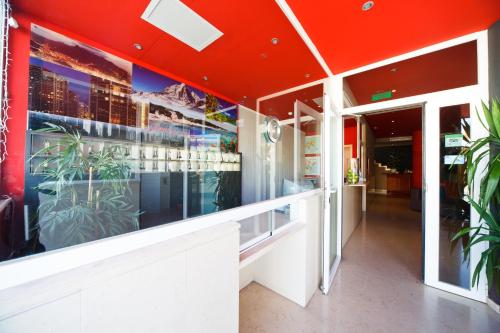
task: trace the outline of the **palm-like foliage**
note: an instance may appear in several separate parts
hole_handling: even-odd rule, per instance
[[[469,196],[469,201],[472,206],[480,215],[480,226],[462,228],[453,238],[453,240],[471,237],[464,248],[465,259],[469,259],[471,247],[479,243],[485,242],[489,243],[489,247],[481,253],[481,257],[474,270],[472,282],[473,286],[478,284],[481,271],[485,266],[489,288],[496,279],[496,288],[500,290],[500,248],[500,226],[498,213],[493,213],[489,205],[498,207],[500,203],[500,190],[499,186],[500,170],[500,103],[499,99],[494,99],[489,106],[483,103],[482,107],[485,121],[483,125],[489,132],[488,136],[477,140],[462,150],[461,155],[465,155],[467,162],[467,182],[470,189],[474,190],[474,179],[477,172],[484,172],[480,185],[479,202],[474,201],[472,196]],[[483,163],[487,164],[484,169],[478,170]],[[484,160],[489,157],[489,161]]]
[[[469,147],[464,148],[461,154],[465,156],[467,161],[467,181],[472,191],[473,187],[474,179],[479,167],[484,159],[490,157],[490,159],[485,170],[486,174],[481,179],[480,188],[479,203],[482,208],[487,207],[493,199],[494,204],[500,204],[500,192],[498,187],[500,176],[500,100],[494,99],[489,106],[483,103],[482,105],[484,117],[486,121],[483,125],[489,132],[489,136],[477,140]],[[489,147],[489,149],[483,149]]]
[[[47,127],[36,132],[43,133],[56,133],[58,138],[58,144],[45,147],[38,151],[32,158],[43,157],[42,161],[37,169],[43,168],[44,180],[36,189],[40,192],[40,204],[38,208],[38,220],[37,227],[40,232],[40,237],[60,247],[74,245],[139,229],[138,218],[140,214],[134,209],[132,192],[129,181],[130,177],[130,168],[120,146],[113,146],[91,154],[84,154],[84,147],[86,143],[78,131],[72,131],[57,125],[46,123]]]

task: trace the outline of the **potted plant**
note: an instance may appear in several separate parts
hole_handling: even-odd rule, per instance
[[[39,193],[40,203],[38,207],[36,228],[38,229],[39,241],[48,250],[77,244],[120,234],[139,229],[139,214],[130,183],[130,168],[124,152],[120,146],[105,147],[97,151],[88,150],[89,145],[82,137],[78,130],[69,130],[64,127],[45,122],[47,127],[34,132],[55,136],[58,144],[52,145],[47,144],[33,155],[32,159],[42,159],[35,171],[43,173],[43,181],[35,188]]]
[[[478,285],[481,271],[485,267],[490,296],[496,303],[500,303],[500,221],[498,208],[500,204],[500,188],[499,184],[500,174],[500,103],[499,99],[493,99],[489,105],[482,103],[483,114],[486,122],[481,124],[488,130],[489,135],[473,142],[462,150],[460,154],[466,157],[466,171],[467,183],[471,193],[468,197],[469,203],[480,215],[479,225],[475,227],[464,227],[453,237],[452,241],[462,238],[467,240],[467,245],[463,248],[465,260],[469,258],[471,247],[476,244],[485,242],[489,245],[482,253],[479,261],[474,269],[472,281],[472,285]],[[484,172],[479,185],[480,192],[478,202],[473,199],[474,180],[477,172]],[[483,171],[481,167],[483,163],[487,164]]]

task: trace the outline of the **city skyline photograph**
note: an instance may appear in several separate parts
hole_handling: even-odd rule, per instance
[[[31,56],[77,70],[92,75],[130,86],[132,77],[132,63],[123,59],[80,42],[40,26],[32,24],[31,29],[31,39],[30,46]]]
[[[89,104],[90,92],[90,85],[91,75],[78,71],[74,70],[70,68],[45,61],[34,57],[30,57],[30,65],[37,66],[45,70],[56,74],[64,78],[68,83],[68,88],[76,94],[81,102],[87,105]],[[37,111],[36,109],[31,111]]]

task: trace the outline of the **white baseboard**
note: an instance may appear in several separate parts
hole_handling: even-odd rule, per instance
[[[496,303],[491,299],[488,296],[487,301],[487,303],[489,307],[493,309],[496,313],[500,314],[500,305]]]

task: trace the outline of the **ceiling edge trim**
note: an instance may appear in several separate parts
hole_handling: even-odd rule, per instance
[[[331,78],[333,74],[326,62],[315,45],[310,38],[298,19],[295,15],[292,10],[287,3],[286,0],[275,0],[278,5],[281,9],[290,22],[297,32],[314,56],[325,72]]]

